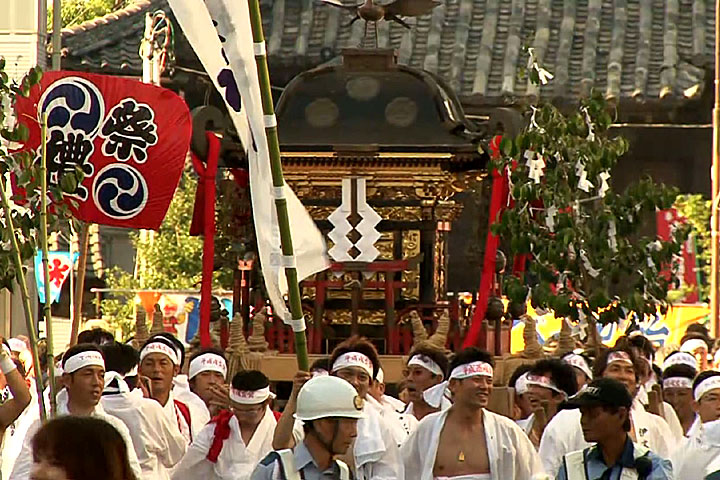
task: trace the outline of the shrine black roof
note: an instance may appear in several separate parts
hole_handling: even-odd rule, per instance
[[[498,105],[538,96],[538,89],[520,76],[528,61],[521,46],[533,46],[541,64],[556,77],[540,89],[542,98],[575,101],[594,87],[612,98],[623,100],[647,100],[696,98],[701,95],[712,67],[714,36],[714,2],[698,0],[446,0],[430,14],[408,21],[414,28],[407,30],[394,23],[380,23],[378,28],[379,46],[398,49],[398,62],[439,76],[460,96],[464,104]],[[298,66],[298,73],[338,57],[342,48],[358,46],[362,42],[363,22],[348,26],[349,16],[344,12],[312,0],[260,0],[271,66]],[[64,68],[136,75],[142,71],[138,52],[146,11],[160,9],[171,12],[166,0],[139,0],[134,4],[114,14],[63,31]],[[176,54],[179,66],[199,69],[199,63],[177,28]],[[356,0],[342,0],[349,4]]]

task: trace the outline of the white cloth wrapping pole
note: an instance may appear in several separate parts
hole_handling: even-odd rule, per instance
[[[271,256],[280,253],[280,234],[274,201],[274,193],[262,105],[248,5],[247,1],[213,0],[169,0],[170,5],[184,33],[219,92],[225,96],[228,109],[248,156],[253,215],[259,253],[266,289],[274,308],[274,313],[288,323],[291,317],[283,298],[288,289],[283,266],[272,265]],[[284,185],[297,269],[298,281],[329,267],[324,238],[310,216],[289,186]],[[224,80],[228,80],[230,69],[241,98],[241,108],[237,112],[227,101],[229,96],[225,86],[219,84],[218,76],[225,69]],[[222,35],[226,41],[222,44],[218,35]]]

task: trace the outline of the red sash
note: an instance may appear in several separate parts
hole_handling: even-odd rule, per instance
[[[209,462],[216,463],[225,441],[229,438],[231,431],[229,423],[233,417],[233,413],[229,410],[222,410],[219,414],[212,419],[210,423],[214,423],[215,427],[213,440],[208,453],[206,457]]]

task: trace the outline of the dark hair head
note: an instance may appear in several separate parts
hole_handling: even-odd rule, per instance
[[[153,340],[164,339],[166,344],[171,347],[175,349],[178,353],[179,360],[181,369],[184,364],[185,360],[185,348],[182,342],[170,333],[166,332],[162,332],[152,335],[145,344],[145,345]]]
[[[133,369],[138,363],[138,352],[131,346],[117,342],[110,344],[102,345],[100,348],[105,359],[106,371],[113,371],[123,375],[125,375]]]
[[[433,360],[441,369],[444,377],[447,377],[448,373],[449,360],[444,352],[438,348],[433,347],[429,345],[421,345],[414,348],[409,352],[408,360],[415,355],[423,355]]]
[[[62,360],[62,364],[63,368],[65,367],[67,360],[71,357],[83,352],[90,351],[96,351],[102,353],[101,349],[97,344],[87,343],[78,343],[67,350],[63,355]]]
[[[328,372],[331,370],[330,357],[323,357],[314,361],[310,367],[310,371],[323,370]]]
[[[652,343],[648,338],[643,335],[633,335],[628,337],[628,341],[629,345],[637,349],[643,353],[646,358],[653,359],[655,352],[655,348]]]
[[[515,388],[516,383],[520,376],[528,372],[533,368],[533,364],[522,364],[515,369],[512,374],[508,382],[508,387]]]
[[[369,340],[363,337],[356,336],[352,336],[336,346],[331,355],[330,360],[331,369],[336,360],[345,353],[356,352],[363,354],[369,358],[373,366],[373,372],[372,379],[375,379],[380,368],[380,363],[379,356],[375,347]]]
[[[78,334],[78,343],[92,343],[98,345],[102,345],[114,342],[115,340],[114,335],[110,332],[98,327],[93,328],[82,332]]]
[[[698,334],[705,338],[710,338],[710,333],[707,327],[704,325],[696,322],[687,326],[686,331],[686,335],[691,333]]]
[[[692,380],[696,377],[696,370],[691,367],[692,366],[681,364],[675,364],[677,365],[672,365],[665,369],[662,374],[662,378],[664,379],[676,377],[683,377]]]
[[[189,362],[190,363],[196,358],[200,356],[205,354],[210,353],[217,355],[224,359],[227,362],[224,351],[218,348],[214,347],[209,347],[201,349],[195,353],[190,357]]]
[[[608,350],[602,351],[595,361],[593,367],[593,375],[595,379],[602,377],[607,365],[608,356],[614,352],[624,352],[628,354],[633,363],[636,379],[638,379],[641,369],[638,363],[639,360],[629,346],[617,346]]]
[[[267,376],[261,372],[256,370],[246,370],[236,373],[232,380],[232,387],[238,390],[251,391],[259,390],[269,386],[269,380]]]
[[[46,460],[64,470],[68,478],[79,479],[136,480],[129,463],[128,451],[123,438],[115,428],[105,421],[95,417],[64,416],[51,420],[41,427],[32,440],[33,459],[37,461]]]
[[[578,387],[575,372],[572,366],[559,358],[548,358],[539,360],[535,363],[530,371],[532,375],[544,376],[549,375],[554,384],[561,390],[565,392],[569,397],[577,393]]]
[[[450,362],[449,369],[450,372],[457,367],[463,365],[479,361],[487,363],[494,367],[494,360],[492,355],[486,351],[475,347],[467,347],[454,354]]]
[[[699,373],[693,382],[693,394],[700,383],[709,378],[715,377],[716,376],[720,376],[720,371],[712,370],[709,370]]]

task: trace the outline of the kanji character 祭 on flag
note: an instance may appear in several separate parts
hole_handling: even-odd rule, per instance
[[[128,79],[75,72],[48,72],[27,98],[19,98],[16,105],[17,119],[29,127],[30,135],[25,147],[41,151],[40,120],[45,112],[48,119],[47,164],[49,182],[57,184],[63,173],[80,168],[86,177],[69,196],[80,204],[74,211],[75,217],[88,222],[134,228],[157,229],[163,220],[180,178],[189,146],[191,131],[191,118],[185,102],[170,90]]]

